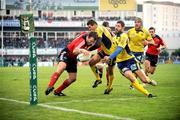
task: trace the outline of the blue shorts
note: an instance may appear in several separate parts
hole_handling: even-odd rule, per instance
[[[134,73],[136,71],[140,69],[141,69],[139,65],[134,58],[121,62],[118,62],[117,64],[119,69],[121,73],[125,73],[125,72],[130,70],[131,71]]]
[[[141,63],[143,63],[143,52],[133,52],[133,54],[137,60]]]

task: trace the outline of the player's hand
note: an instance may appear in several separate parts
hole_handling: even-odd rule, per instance
[[[148,45],[148,41],[146,40],[143,41],[144,46]]]
[[[109,56],[105,56],[103,60],[105,63],[109,63],[109,59],[110,61]]]
[[[81,53],[82,53],[86,56],[90,55],[92,53],[84,49],[81,49]]]
[[[161,51],[165,49],[166,48],[160,48],[160,47],[156,49],[159,51]]]
[[[158,51],[162,50],[160,49],[162,48],[157,48]]]

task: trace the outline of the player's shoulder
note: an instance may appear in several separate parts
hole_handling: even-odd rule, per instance
[[[99,30],[103,31],[103,30],[105,27],[101,25],[98,25],[96,29]]]
[[[147,29],[143,27],[142,30],[144,33],[149,33]]]
[[[135,31],[135,28],[132,28],[128,30],[128,34],[129,33],[133,31]]]
[[[120,35],[123,37],[128,37],[127,33],[124,32]]]
[[[124,40],[127,41],[129,39],[127,33],[122,32],[124,33],[121,34],[121,38],[124,42]]]
[[[82,32],[79,33],[81,34],[87,34],[89,32],[84,31]]]
[[[80,38],[88,34],[88,32],[87,32],[83,31],[85,32],[80,32],[76,37],[76,38]]]
[[[159,35],[155,34],[155,37],[159,39],[161,39],[161,37]]]

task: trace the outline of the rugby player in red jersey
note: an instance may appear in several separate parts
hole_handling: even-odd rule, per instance
[[[84,32],[82,33],[70,43],[62,50],[61,51],[58,57],[58,64],[57,69],[52,75],[50,81],[46,90],[45,93],[47,95],[54,90],[54,85],[60,76],[65,70],[68,72],[68,76],[60,86],[55,90],[54,91],[54,95],[59,96],[65,96],[65,94],[61,92],[71,84],[76,81],[77,75],[77,58],[76,60],[77,55],[81,53],[87,54],[91,53],[87,50],[95,44],[95,42],[98,38],[98,36],[96,32],[92,32],[86,33],[88,32]]]
[[[145,67],[145,72],[148,77],[149,72],[150,74],[154,74],[155,70],[157,65],[156,65],[158,61],[158,55],[159,55],[161,50],[166,48],[166,45],[162,38],[161,38],[157,35],[155,33],[155,29],[154,27],[150,27],[149,30],[149,32],[153,38],[155,44],[153,45],[148,45],[148,48],[146,52],[146,58],[144,63]]]

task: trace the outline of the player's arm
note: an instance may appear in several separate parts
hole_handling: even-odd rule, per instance
[[[144,46],[149,45],[155,45],[153,39],[148,39],[150,40],[144,40],[143,42]]]
[[[146,38],[143,42],[144,46],[149,45],[155,45],[154,41],[152,37],[149,32],[145,30],[145,33],[147,37]]]
[[[117,40],[118,46],[117,45],[116,49],[109,57],[110,61],[111,61],[119,54],[120,54],[127,44],[128,38],[129,37],[125,34],[121,35],[121,36],[118,40],[118,42]]]
[[[73,51],[73,54],[77,55],[82,53],[86,55],[89,55],[91,53],[85,49],[77,48],[76,47]]]
[[[127,44],[128,38],[129,37],[125,34],[120,37],[122,38],[118,38],[117,42],[117,46],[114,52],[108,57],[106,55],[105,60],[105,61],[110,63],[111,64],[112,63],[114,58],[116,58],[117,55],[121,53]]]
[[[76,46],[74,50],[73,49],[73,54],[77,55],[83,53],[86,55],[90,54],[88,53],[90,52],[83,48],[84,44],[85,46],[85,41],[83,41],[74,45]]]
[[[149,33],[147,39],[143,41],[144,43],[144,45],[155,45],[154,41],[150,34]]]
[[[150,38],[146,40],[147,42],[147,44],[152,45],[154,45],[154,40],[151,38]]]
[[[164,42],[163,45],[162,44],[160,48],[162,49],[160,50],[165,49],[167,48],[167,46]]]
[[[157,49],[162,50],[163,50],[167,48],[167,46],[163,39],[162,38],[158,36],[158,38],[161,40],[160,47]]]
[[[116,58],[116,56],[122,52],[123,48],[119,46],[117,46],[116,50],[109,56],[105,56],[104,59],[105,62],[111,65],[113,61],[114,58]]]

